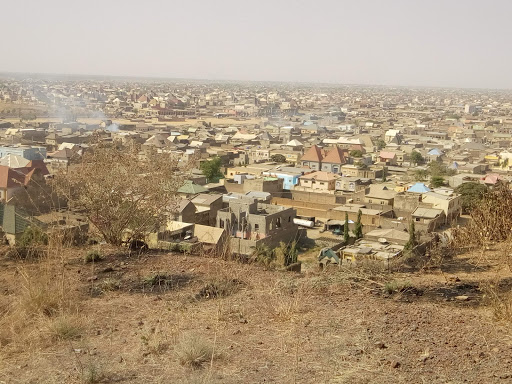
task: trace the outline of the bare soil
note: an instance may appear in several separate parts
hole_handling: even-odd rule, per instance
[[[436,270],[385,275],[370,275],[334,269],[320,272],[311,268],[304,274],[269,271],[260,266],[220,260],[163,253],[135,255],[105,251],[105,259],[97,263],[83,263],[84,249],[66,249],[47,260],[22,262],[0,257],[0,383],[351,383],[512,383],[512,332],[509,324],[496,321],[485,297],[483,285],[498,278],[506,290],[511,273],[489,257],[494,251],[457,256]],[[50,270],[51,280],[73,301],[58,313],[46,314],[31,313],[22,303],[31,282],[45,275]],[[198,337],[213,348],[213,355],[195,366],[183,365],[177,353],[180,343],[188,338],[194,342]],[[55,338],[49,330],[55,319],[64,314],[77,324],[79,336]],[[390,293],[385,288],[390,281],[407,281],[407,289]]]

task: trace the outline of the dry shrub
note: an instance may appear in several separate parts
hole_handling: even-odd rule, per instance
[[[460,228],[455,228],[452,230],[453,238],[453,243],[456,247],[461,248],[483,247],[490,243],[503,241],[509,238],[512,227],[512,191],[504,184],[500,183],[492,190],[484,195],[484,198],[471,210],[471,219],[467,226]]]
[[[59,312],[63,307],[66,300],[64,296],[60,279],[56,278],[48,271],[44,271],[41,273],[35,272],[20,271],[22,282],[22,292],[20,296],[20,305],[24,312],[29,315],[44,315],[50,317]]]
[[[283,280],[278,282],[274,288],[269,293],[270,299],[267,299],[265,302],[269,307],[268,313],[270,313],[274,320],[282,322],[296,322],[303,314],[307,312],[306,303],[311,295],[311,288],[309,282],[299,282],[292,280]]]
[[[36,263],[23,263],[17,268],[14,276],[17,280],[19,289],[4,309],[0,321],[0,329],[2,344],[9,345],[15,349],[19,347],[25,350],[31,346],[36,346],[41,340],[46,340],[45,335],[50,334],[52,340],[72,338],[76,336],[79,326],[71,324],[71,318],[63,317],[68,314],[75,313],[77,308],[76,296],[73,294],[74,290],[70,289],[70,282],[67,278],[61,264],[45,256]]]
[[[484,293],[486,300],[487,304],[489,304],[493,311],[494,318],[499,321],[503,321],[507,322],[512,323],[512,294],[509,290],[505,291],[502,291],[499,286],[499,283],[488,283],[482,285],[482,289]]]
[[[56,341],[67,340],[74,340],[78,339],[82,336],[83,328],[82,321],[77,317],[63,314],[57,317],[53,318],[49,320],[48,329],[50,333],[51,338]]]
[[[225,297],[229,296],[239,291],[241,287],[245,285],[245,283],[237,279],[216,279],[212,281],[207,283],[199,292],[196,296],[196,299],[200,300],[203,299],[211,299]]]
[[[181,365],[187,366],[196,369],[201,367],[206,362],[211,361],[214,357],[214,348],[212,344],[197,334],[185,334],[180,337],[175,347],[175,352]]]

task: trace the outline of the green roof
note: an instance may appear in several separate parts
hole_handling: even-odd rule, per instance
[[[195,194],[207,192],[209,191],[208,189],[200,185],[196,184],[191,181],[186,181],[184,185],[176,191],[179,193],[188,194]]]
[[[0,203],[0,224],[4,232],[8,234],[16,234],[23,233],[27,227],[31,226],[35,226],[43,228],[45,227],[45,224],[38,220],[32,217],[26,212],[19,208],[13,205],[2,203]]]

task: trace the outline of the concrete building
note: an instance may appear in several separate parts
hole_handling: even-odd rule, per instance
[[[293,241],[298,235],[298,227],[293,221],[296,215],[295,209],[276,205],[258,203],[257,199],[244,198],[230,200],[228,208],[218,211],[217,216],[217,227],[225,229],[232,236],[231,248],[234,253],[243,254],[247,255],[252,253],[260,243],[271,247],[277,247],[281,241],[287,243]]]

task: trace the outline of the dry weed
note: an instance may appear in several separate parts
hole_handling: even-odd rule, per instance
[[[67,340],[73,340],[81,338],[83,331],[83,324],[81,318],[64,314],[57,317],[53,318],[49,320],[48,329],[50,333],[51,338],[56,341]]]
[[[175,352],[181,365],[182,365],[194,368],[200,368],[205,363],[212,360],[214,357],[214,349],[212,344],[200,336],[192,333],[193,334],[185,334],[180,337],[175,347]]]

